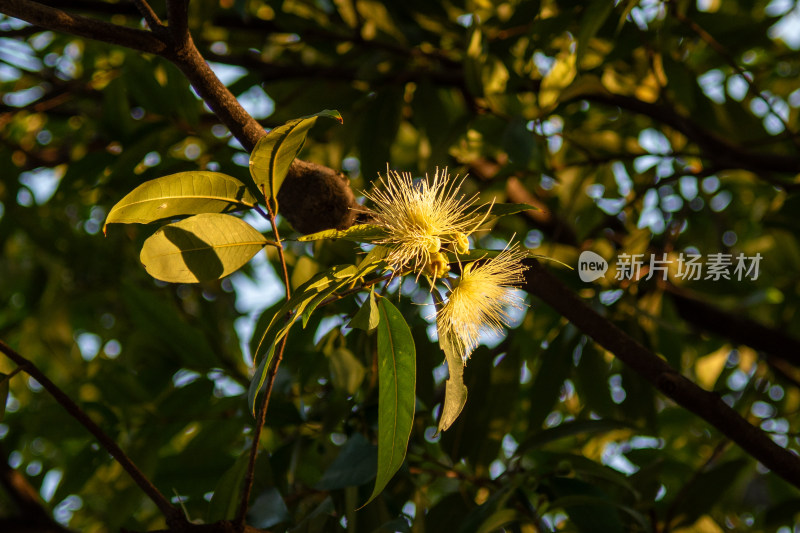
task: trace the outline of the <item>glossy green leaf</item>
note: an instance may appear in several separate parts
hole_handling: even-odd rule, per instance
[[[349,323],[349,327],[361,329],[365,331],[373,331],[378,325],[380,321],[380,315],[375,298],[374,290],[371,289],[367,298],[353,317]]]
[[[248,519],[248,523],[260,530],[265,530],[283,522],[287,522],[291,518],[285,502],[279,490],[274,486],[266,489],[255,499],[247,513]]]
[[[350,265],[336,273],[336,279],[330,284],[311,299],[302,311],[302,325],[305,328],[314,310],[321,304],[330,297],[340,288],[353,282],[358,276],[358,268],[353,265]]]
[[[277,202],[276,197],[292,163],[302,148],[308,132],[319,117],[327,117],[342,122],[341,115],[336,111],[324,110],[316,114],[293,120],[273,129],[258,141],[250,156],[250,173],[257,187],[264,195],[267,200],[273,202],[277,210]]]
[[[387,252],[385,247],[376,246],[367,255],[357,267],[351,266],[338,270],[335,274],[336,278],[336,282],[330,285],[323,290],[311,300],[302,312],[303,320],[303,327],[305,328],[310,318],[311,314],[316,308],[340,289],[346,286],[352,285],[362,278],[380,267]]]
[[[377,452],[377,447],[369,442],[359,433],[354,433],[346,442],[336,458],[324,473],[321,479],[314,487],[319,490],[331,490],[354,486],[362,485],[375,478],[376,474]]]
[[[555,477],[549,480],[549,485],[556,498],[552,505],[555,508],[563,508],[580,533],[621,533],[625,531],[622,521],[614,503],[597,487],[581,480],[572,478]]]
[[[333,283],[349,279],[357,269],[354,265],[338,265],[327,271],[319,273],[294,291],[291,298],[275,314],[260,336],[257,330],[254,335],[260,339],[254,354],[255,360],[261,360],[250,383],[248,391],[248,401],[251,414],[255,414],[255,400],[266,378],[268,368],[273,356],[276,345],[287,333],[296,320],[300,317],[307,306],[313,302],[320,302],[315,299]]]
[[[358,389],[363,381],[366,374],[366,370],[363,364],[355,357],[351,351],[345,348],[337,348],[332,350],[328,355],[332,382],[335,388],[343,391],[349,395],[353,395]]]
[[[403,463],[414,417],[415,401],[416,360],[415,347],[411,332],[403,316],[397,308],[386,299],[382,298],[377,302],[381,317],[378,329],[379,416],[378,439],[378,467],[375,486],[369,499],[364,505],[373,500],[384,488]]]
[[[241,219],[229,215],[208,213],[197,215],[163,227],[145,241],[139,258],[150,275],[163,281],[178,283],[192,283],[219,279],[228,275],[240,268],[268,243],[262,234]]]
[[[249,461],[249,454],[243,453],[227,471],[223,475],[215,486],[213,495],[209,505],[207,516],[208,522],[215,522],[221,520],[230,520],[235,518],[241,499],[241,493],[243,486],[243,482]]]
[[[256,205],[257,200],[243,183],[232,177],[218,172],[202,171],[193,171],[174,174],[143,183],[128,194],[111,209],[103,227],[104,233],[109,223],[148,223],[167,218],[204,213],[224,213],[251,208]]]
[[[351,227],[345,230],[330,229],[315,233],[299,237],[298,240],[303,242],[330,239],[343,239],[356,242],[373,242],[386,236],[386,233],[379,226],[370,224],[359,224]]]

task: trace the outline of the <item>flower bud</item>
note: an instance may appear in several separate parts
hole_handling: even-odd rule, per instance
[[[467,236],[463,233],[457,233],[455,236],[455,251],[460,254],[465,254],[469,252],[469,241]]]
[[[433,254],[438,253],[442,246],[441,239],[437,236],[428,236],[427,238],[426,249],[429,253]]]
[[[424,273],[434,279],[441,277],[448,272],[449,272],[450,268],[447,260],[443,253],[438,252],[431,254],[430,261],[425,265]]]

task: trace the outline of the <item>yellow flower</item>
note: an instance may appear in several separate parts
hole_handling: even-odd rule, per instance
[[[386,259],[394,273],[408,268],[419,273],[433,273],[435,278],[444,272],[440,264],[442,247],[451,244],[457,252],[464,253],[468,235],[482,223],[486,216],[477,214],[472,207],[477,196],[468,199],[458,194],[463,180],[452,179],[446,170],[437,170],[432,182],[427,176],[415,183],[410,174],[389,171],[385,179],[381,177],[382,188],[364,195],[375,204],[368,213],[373,217],[374,223],[384,229],[386,237],[375,242],[390,248]]]
[[[520,261],[528,255],[516,245],[505,249],[494,258],[479,265],[475,262],[464,265],[461,277],[455,281],[449,293],[447,302],[442,305],[437,314],[437,327],[440,336],[446,335],[462,357],[465,364],[468,357],[477,346],[482,332],[487,330],[501,333],[504,325],[509,325],[510,318],[506,310],[509,306],[521,309],[523,305],[522,299],[509,288],[523,282],[523,273],[526,268]]]

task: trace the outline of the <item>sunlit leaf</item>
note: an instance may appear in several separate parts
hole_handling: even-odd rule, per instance
[[[372,331],[377,327],[380,320],[380,313],[375,298],[374,290],[370,290],[369,294],[366,300],[362,305],[357,312],[349,322],[349,327],[361,329],[365,331]]]
[[[293,120],[273,129],[258,141],[250,156],[250,169],[251,175],[258,189],[264,193],[266,199],[271,202],[277,207],[276,197],[293,161],[302,148],[308,132],[319,117],[327,117],[342,122],[341,115],[336,111],[324,110],[313,115]]]
[[[145,241],[139,258],[151,276],[164,281],[178,283],[192,283],[219,279],[228,275],[240,268],[268,243],[262,234],[241,219],[229,215],[219,214],[201,214],[163,227]]]
[[[381,317],[378,327],[379,418],[378,435],[378,467],[375,485],[371,496],[365,505],[374,499],[384,488],[403,463],[414,416],[415,398],[416,362],[415,346],[409,327],[399,310],[384,297],[377,302]]]
[[[554,64],[542,81],[539,94],[539,103],[540,107],[545,108],[552,106],[557,103],[561,92],[569,86],[575,78],[577,74],[576,57],[575,53],[561,53],[556,59]]]
[[[201,171],[192,171],[174,174],[143,183],[128,194],[110,210],[103,229],[110,223],[148,223],[159,220],[181,216],[205,213],[223,213],[252,208],[258,202],[243,182],[219,172]]]
[[[358,271],[354,265],[338,265],[326,271],[317,274],[294,291],[291,298],[275,313],[263,332],[256,331],[254,337],[260,339],[254,354],[255,360],[261,360],[250,383],[248,391],[248,401],[251,413],[255,414],[255,400],[263,385],[277,344],[288,332],[290,328],[312,302],[319,303],[318,296],[332,284],[346,282]]]
[[[298,240],[303,242],[327,239],[343,239],[356,242],[372,242],[386,236],[385,232],[378,226],[370,224],[359,224],[344,230],[331,229],[299,237]]]

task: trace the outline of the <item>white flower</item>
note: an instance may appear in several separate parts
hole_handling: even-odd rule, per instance
[[[452,245],[456,252],[465,253],[468,249],[467,236],[481,224],[487,215],[477,214],[473,206],[477,196],[467,199],[459,193],[463,179],[451,178],[446,169],[437,171],[432,181],[427,176],[415,183],[410,174],[389,171],[385,179],[381,177],[382,188],[364,195],[375,204],[368,212],[373,218],[375,223],[386,232],[386,237],[375,242],[387,247],[390,251],[386,259],[391,269],[397,273],[407,270],[439,277],[446,271],[446,262],[440,251],[443,246]]]
[[[509,325],[508,307],[522,308],[524,301],[510,288],[523,282],[524,266],[520,261],[528,255],[515,245],[505,249],[494,258],[479,264],[475,262],[464,265],[461,276],[454,283],[445,303],[440,308],[437,315],[437,326],[440,336],[447,336],[461,355],[465,364],[468,357],[477,346],[482,332],[488,330],[501,333],[504,325]]]

